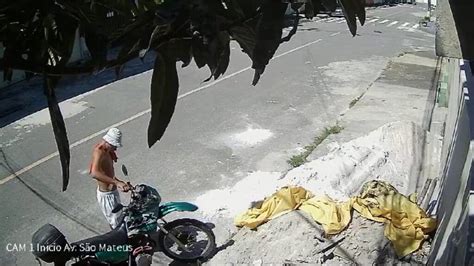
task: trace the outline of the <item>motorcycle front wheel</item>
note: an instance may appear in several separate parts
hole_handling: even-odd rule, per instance
[[[169,232],[166,234],[160,231],[158,237],[158,242],[163,252],[169,257],[177,261],[186,262],[204,261],[210,258],[216,250],[215,236],[211,229],[206,224],[194,219],[178,219],[164,225],[164,229]],[[172,238],[170,234],[177,238],[185,247],[185,250],[177,244]]]

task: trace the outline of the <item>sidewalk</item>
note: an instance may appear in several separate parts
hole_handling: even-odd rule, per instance
[[[441,151],[440,127],[436,123],[443,124],[446,114],[438,111],[433,117],[433,110],[438,79],[439,65],[437,58],[429,52],[418,52],[411,54],[404,54],[391,60],[379,78],[361,95],[355,99],[334,124],[342,127],[341,132],[328,135],[307,158],[307,163],[291,170],[277,181],[282,184],[286,182],[302,186],[315,194],[325,193],[336,200],[343,200],[349,195],[357,193],[364,182],[372,179],[393,180],[393,185],[404,195],[418,191],[418,202],[421,202],[426,193],[425,180],[436,178],[439,171],[439,159]],[[355,214],[348,228],[337,236],[325,237],[322,228],[304,213],[296,211],[277,218],[258,227],[256,231],[241,229],[232,238],[233,244],[217,254],[210,262],[211,265],[249,264],[259,265],[273,263],[347,264],[354,263],[361,265],[399,263],[390,247],[390,243],[384,236],[384,225],[363,219]],[[426,262],[430,246],[425,243],[420,251],[407,258],[412,262]],[[335,185],[333,177],[327,177],[333,172],[341,177]],[[342,156],[340,161],[336,160],[338,156]]]
[[[433,114],[440,65],[435,56],[425,52],[412,54],[405,54],[391,60],[381,75],[360,98],[356,99],[353,107],[341,115],[341,119],[337,123],[344,128],[341,133],[331,135],[323,141],[308,158],[309,162],[327,153],[330,149],[334,142],[343,143],[365,135],[386,124],[399,121],[405,121],[414,123],[413,134],[422,134],[423,143],[413,143],[413,148],[418,150],[414,152],[419,156],[410,171],[410,187],[414,189],[408,193],[421,192],[427,178],[435,178],[439,171],[439,160],[441,149],[442,124],[446,118],[446,111],[439,107]],[[425,131],[432,129],[427,135]],[[425,157],[426,153],[430,155]]]

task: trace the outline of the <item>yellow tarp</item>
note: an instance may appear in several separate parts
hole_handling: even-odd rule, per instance
[[[260,208],[253,208],[238,216],[235,220],[235,225],[240,227],[245,226],[253,229],[271,219],[286,213],[289,211],[297,209],[302,203],[313,197],[311,193],[303,188],[299,187],[284,187],[279,190],[270,197],[265,199]]]
[[[314,220],[322,225],[324,230],[326,234],[337,234],[344,230],[347,227],[351,220],[351,201],[344,203],[337,203],[333,201],[333,200],[326,196],[321,196],[317,197],[314,197],[303,203],[299,209],[304,211],[311,215]]]
[[[436,220],[427,216],[425,212],[416,203],[400,193],[390,185],[384,182],[378,181],[371,181],[366,183],[360,196],[354,198],[352,207],[364,217],[376,221],[385,223],[384,235],[391,241],[398,256],[403,257],[415,251],[420,247],[422,242],[427,238],[427,234],[435,230],[437,224]]]
[[[402,257],[419,249],[423,240],[426,239],[428,233],[434,231],[436,227],[436,220],[427,216],[425,212],[417,206],[413,197],[408,198],[401,194],[391,185],[382,181],[370,181],[365,184],[359,196],[355,197],[344,203],[338,203],[325,196],[314,197],[310,192],[300,187],[284,187],[265,200],[259,208],[253,208],[236,217],[235,222],[236,226],[246,226],[253,229],[267,221],[295,209],[300,209],[310,214],[315,221],[321,224],[327,234],[337,234],[344,230],[348,225],[351,219],[351,209],[355,210],[368,219],[386,224],[384,232],[385,236],[391,241],[398,256]]]

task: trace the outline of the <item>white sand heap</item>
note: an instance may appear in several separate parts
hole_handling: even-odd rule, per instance
[[[251,202],[258,201],[271,194],[281,187],[287,185],[299,185],[316,194],[325,194],[336,200],[346,200],[351,196],[357,194],[362,185],[367,181],[374,179],[379,179],[389,182],[403,194],[407,194],[415,191],[418,184],[417,178],[421,160],[423,138],[424,136],[423,130],[411,122],[402,121],[387,124],[365,136],[350,141],[341,145],[335,143],[328,154],[292,170],[283,177],[281,172],[255,172],[249,175],[231,187],[210,191],[196,199],[196,202],[205,216],[223,216],[232,217],[250,207]]]
[[[394,122],[381,127],[367,135],[340,145],[335,144],[328,154],[292,170],[281,180],[279,180],[280,184],[289,184],[302,186],[316,194],[325,194],[334,199],[344,201],[357,194],[364,183],[370,180],[377,179],[387,181],[395,187],[404,195],[416,191],[416,186],[410,185],[416,182],[421,161],[423,138],[423,131],[411,122]]]

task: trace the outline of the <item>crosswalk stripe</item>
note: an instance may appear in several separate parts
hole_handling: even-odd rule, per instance
[[[419,24],[416,24],[406,30],[409,32],[415,32],[416,30],[419,26]]]
[[[396,28],[402,30],[406,30],[408,25],[411,23],[406,22],[405,23],[398,27]]]
[[[410,32],[413,32],[420,27],[417,23],[412,26],[411,27],[409,22],[405,22],[396,28],[398,29]],[[322,21],[326,23],[334,23],[332,22],[339,23],[343,23],[347,21],[344,17],[330,18],[332,17],[327,17],[319,20]],[[380,18],[374,18],[369,20],[368,20],[366,24],[378,22],[379,20],[379,24],[384,24],[391,21],[387,19],[380,21]],[[402,22],[397,21],[393,21],[388,24],[385,26],[390,27]]]
[[[398,21],[395,21],[387,25],[387,27],[390,27],[398,23]]]

